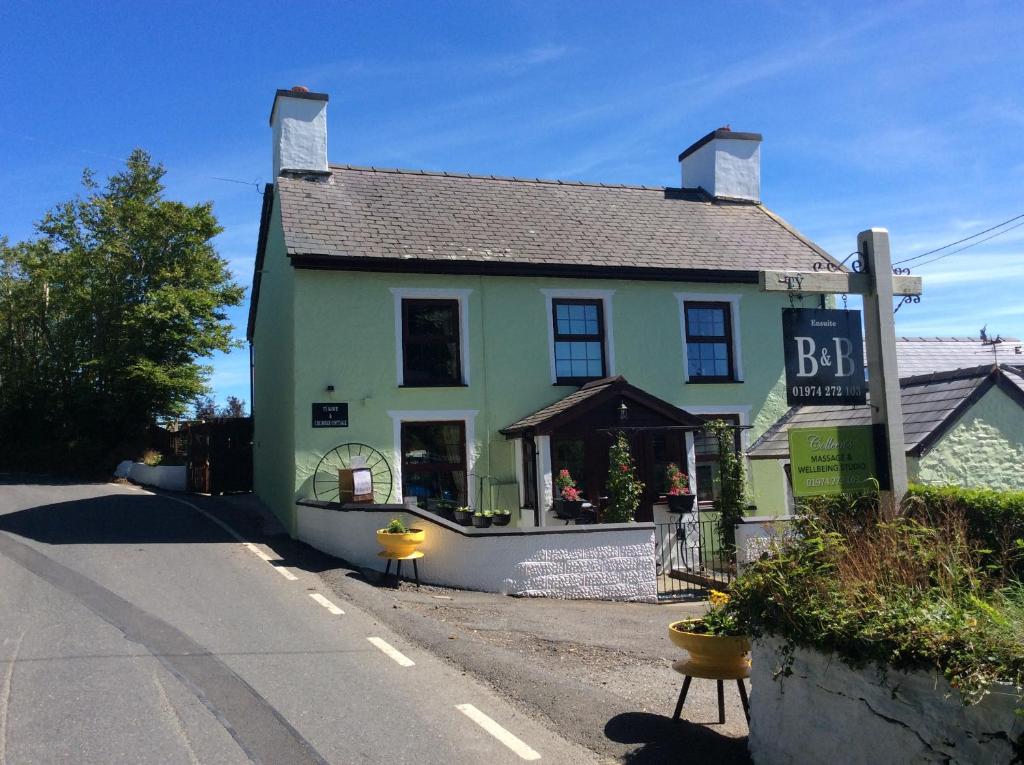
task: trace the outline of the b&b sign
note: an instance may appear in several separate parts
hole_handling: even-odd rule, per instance
[[[791,405],[862,404],[866,402],[866,385],[863,362],[864,358],[860,311],[846,310],[787,308],[783,310],[783,333],[786,375],[787,403]]]

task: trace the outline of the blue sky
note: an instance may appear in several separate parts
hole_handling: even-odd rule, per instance
[[[107,176],[138,145],[167,166],[168,195],[188,202],[211,200],[225,230],[216,243],[242,284],[251,281],[260,207],[257,187],[216,178],[261,183],[270,179],[270,133],[267,120],[275,88],[300,84],[329,93],[329,150],[331,162],[613,182],[679,185],[678,152],[716,126],[762,132],[762,196],[767,205],[839,258],[854,250],[857,231],[879,225],[892,233],[894,258],[913,256],[1024,212],[1024,6],[1020,2],[806,3],[400,2],[164,2],[42,3],[30,0],[0,0],[0,232],[15,240],[30,237],[42,212],[76,192],[83,166]],[[909,335],[974,335],[986,323],[992,334],[1024,336],[1024,232],[1024,227],[923,268],[926,297],[898,313],[898,332]],[[247,350],[212,358],[215,397],[248,396]],[[231,312],[237,337],[244,338],[246,307]]]

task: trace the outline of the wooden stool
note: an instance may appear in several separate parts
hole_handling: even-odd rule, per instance
[[[719,723],[723,725],[726,721],[724,699],[724,680],[736,680],[744,713],[748,723],[750,719],[748,699],[744,683],[744,679],[749,677],[749,667],[745,668],[743,672],[728,677],[716,676],[712,677],[702,673],[700,669],[692,666],[690,660],[680,659],[671,664],[674,670],[685,676],[684,682],[678,700],[672,720],[678,722],[693,677],[716,680],[717,686],[717,691],[719,718]]]
[[[385,578],[389,574],[392,561],[397,561],[396,570],[396,577],[400,582],[402,562],[406,560],[411,560],[413,564],[416,587],[420,586],[418,571],[417,561],[425,556],[422,551],[415,551],[407,555],[401,556],[393,554],[387,551],[381,551],[377,553],[378,557],[387,559],[387,564],[384,574]]]

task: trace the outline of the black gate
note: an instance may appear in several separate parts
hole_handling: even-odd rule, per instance
[[[705,599],[710,589],[726,589],[735,577],[735,564],[733,552],[723,545],[716,514],[689,513],[681,515],[674,523],[656,523],[656,559],[658,596],[660,600]]]

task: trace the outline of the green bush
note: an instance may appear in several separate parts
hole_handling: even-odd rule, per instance
[[[813,509],[800,522],[801,534],[781,545],[774,553],[753,564],[733,586],[728,607],[752,635],[775,634],[793,644],[836,653],[855,666],[871,663],[900,668],[933,668],[941,671],[969,702],[980,700],[994,680],[1024,686],[1024,586],[1001,568],[985,563],[990,553],[976,542],[974,528],[961,507],[948,503],[934,506],[927,515],[885,518],[878,503],[847,500],[852,512],[843,519],[841,499],[809,504]]]
[[[903,504],[905,514],[926,523],[951,512],[961,513],[967,524],[969,536],[981,546],[984,565],[1001,567],[1006,573],[1024,581],[1024,492],[997,491],[989,489],[969,489],[957,487],[937,487],[914,485],[909,489]]]

